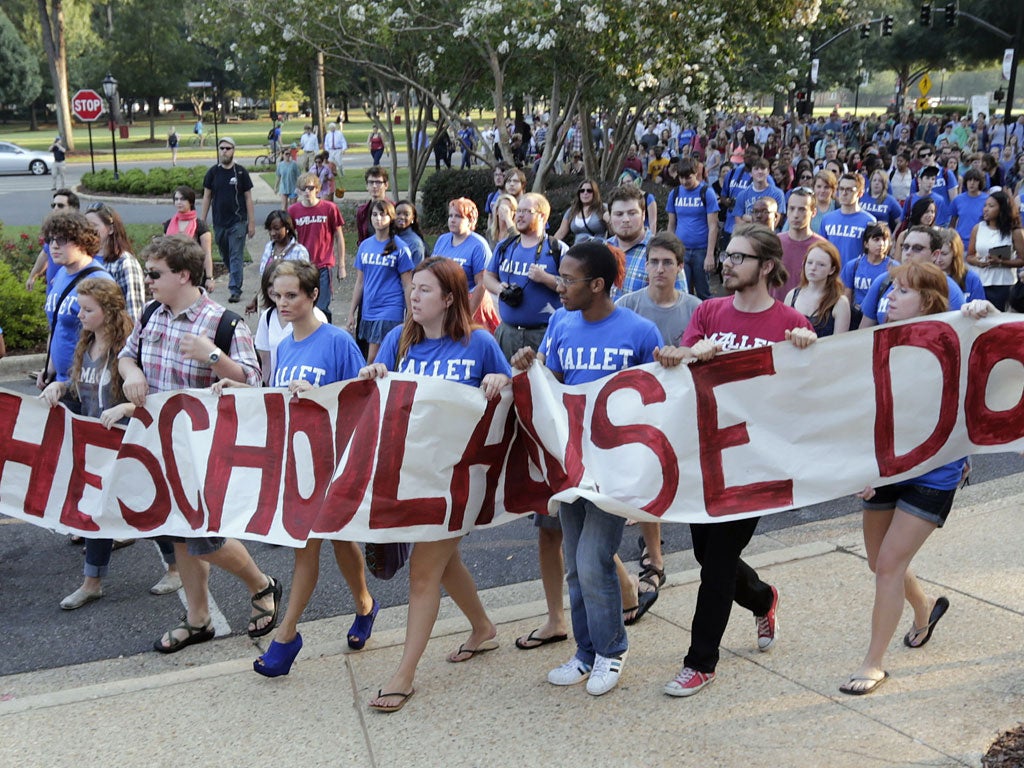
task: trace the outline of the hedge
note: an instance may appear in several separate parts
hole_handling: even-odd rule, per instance
[[[161,196],[170,195],[177,186],[188,186],[200,192],[203,188],[203,180],[208,168],[201,166],[182,167],[169,168],[157,167],[145,172],[140,169],[132,169],[120,174],[120,178],[115,179],[112,170],[106,169],[93,173],[86,173],[82,178],[81,185],[86,191],[147,196]]]
[[[44,348],[48,331],[48,325],[44,307],[46,295],[46,279],[37,280],[33,292],[27,292],[24,285],[28,272],[15,271],[5,260],[0,262],[0,305],[5,309],[2,329],[8,353],[19,351],[33,351]]]

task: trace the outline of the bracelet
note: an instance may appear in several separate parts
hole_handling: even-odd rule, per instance
[[[204,282],[208,282],[209,281],[214,280],[213,276],[209,275],[205,275],[204,278]]]

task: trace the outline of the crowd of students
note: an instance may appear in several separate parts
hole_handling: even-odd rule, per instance
[[[449,376],[494,398],[509,386],[512,372],[542,363],[564,384],[586,383],[616,372],[586,361],[617,359],[616,370],[643,364],[697,364],[723,353],[786,341],[803,348],[829,335],[958,308],[976,317],[1005,309],[1024,254],[1018,199],[968,169],[963,194],[984,202],[956,206],[946,221],[936,213],[959,200],[950,177],[936,193],[937,170],[918,147],[922,167],[906,189],[897,189],[899,166],[886,176],[882,150],[863,146],[858,167],[846,168],[827,142],[819,165],[778,152],[788,174],[777,174],[758,141],[775,134],[717,125],[708,145],[726,149],[738,134],[743,159],[723,161],[712,175],[697,130],[659,173],[671,183],[667,231],[657,232],[648,196],[629,175],[604,195],[597,180],[582,179],[566,212],[554,216],[546,196],[528,191],[522,170],[498,165],[483,212],[465,196],[448,202],[448,231],[428,245],[413,200],[388,200],[389,174],[377,165],[363,174],[371,198],[357,210],[356,281],[344,329],[332,324],[331,294],[347,275],[342,216],[334,204],[319,197],[324,182],[314,169],[297,177],[295,202],[266,216],[269,241],[260,261],[261,287],[246,312],[260,311],[254,338],[245,322],[212,300],[211,233],[196,215],[194,190],[175,190],[176,213],[136,260],[114,209],[100,204],[81,215],[74,193],[59,189],[43,227],[51,336],[46,364],[38,379],[44,400],[112,425],[126,422],[151,393],[189,387],[284,386],[294,393],[352,378],[378,379],[392,372]],[[658,524],[641,524],[641,571],[630,574],[617,556],[626,521],[582,499],[561,505],[558,516],[536,513],[539,567],[548,611],[544,623],[514,643],[522,651],[568,640],[570,625],[577,649],[546,677],[554,686],[583,683],[592,696],[608,693],[623,674],[629,646],[627,629],[649,611],[666,579]],[[869,652],[842,691],[867,694],[887,678],[881,661],[906,597],[914,608],[914,624],[904,641],[915,649],[927,643],[949,600],[927,598],[909,570],[910,560],[932,530],[943,525],[966,463],[959,461],[901,484],[864,489],[864,531],[877,586]],[[690,648],[664,693],[685,698],[715,680],[722,636],[734,602],[752,612],[758,650],[769,651],[778,641],[779,587],[765,583],[741,558],[758,519],[690,525],[701,574]],[[407,637],[400,664],[368,706],[395,713],[415,694],[414,675],[433,627],[443,586],[471,622],[470,636],[446,658],[460,664],[497,647],[497,634],[453,540],[416,543],[411,554]],[[283,583],[261,571],[240,541],[208,537],[159,542],[168,569],[154,591],[186,590],[187,615],[153,644],[158,652],[171,653],[214,638],[206,596],[208,564],[218,565],[244,581],[253,607],[248,635],[259,638],[275,630],[283,602]],[[255,672],[270,677],[288,674],[303,642],[298,624],[319,578],[320,539],[297,548],[288,601],[272,644],[253,664]],[[357,607],[347,643],[360,650],[371,636],[377,611],[358,543],[333,541],[334,555]],[[83,583],[60,604],[74,610],[100,598],[115,542],[89,540]],[[568,623],[561,604],[564,582],[571,598]],[[719,279],[726,295],[715,299],[710,286]]]

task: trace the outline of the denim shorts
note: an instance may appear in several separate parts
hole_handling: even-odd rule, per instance
[[[222,548],[226,542],[226,538],[222,537],[205,537],[199,538],[167,537],[173,542],[186,544],[188,554],[196,557],[206,555],[212,554]]]
[[[552,515],[535,513],[532,515],[534,527],[555,530],[561,530],[561,523],[557,515]]]
[[[359,338],[369,343],[380,344],[388,333],[394,328],[402,325],[402,321],[380,320],[360,320],[358,328],[358,332]]]
[[[951,510],[956,488],[944,490],[916,484],[892,484],[877,488],[874,496],[869,500],[863,501],[863,510],[890,510],[895,508],[926,521],[935,524],[937,528],[942,528]]]

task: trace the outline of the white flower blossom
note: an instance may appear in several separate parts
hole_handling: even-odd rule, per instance
[[[360,23],[366,21],[366,8],[362,5],[356,4],[349,6],[347,13],[348,18]]]

